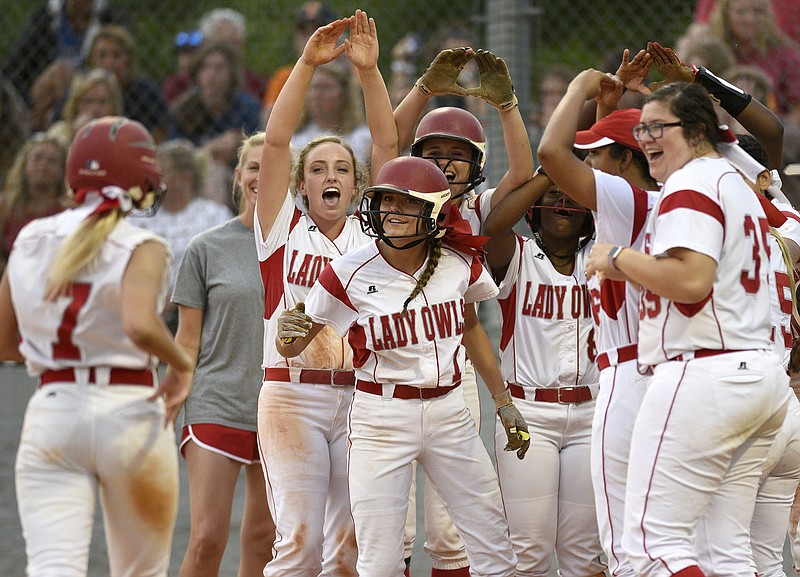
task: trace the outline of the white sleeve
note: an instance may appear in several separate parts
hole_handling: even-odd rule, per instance
[[[259,261],[265,261],[279,248],[285,244],[290,232],[292,220],[296,209],[294,198],[288,190],[286,196],[277,216],[266,238],[263,237],[257,211],[256,210],[254,225],[255,239]]]

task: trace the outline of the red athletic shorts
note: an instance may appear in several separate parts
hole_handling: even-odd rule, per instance
[[[256,432],[242,430],[215,424],[196,424],[183,427],[180,446],[182,455],[185,444],[191,440],[201,447],[247,465],[260,462]]]

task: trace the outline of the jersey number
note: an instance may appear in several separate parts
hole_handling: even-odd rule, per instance
[[[757,293],[760,287],[760,276],[759,276],[761,264],[760,249],[760,244],[764,247],[769,258],[769,246],[767,242],[767,236],[769,229],[769,225],[766,219],[758,218],[759,231],[756,229],[756,225],[750,215],[746,215],[744,221],[744,229],[745,237],[750,237],[752,244],[752,258],[751,265],[747,268],[742,270],[740,277],[742,286],[748,294],[753,294]]]
[[[77,346],[73,343],[72,336],[77,323],[77,318],[81,310],[85,305],[88,299],[91,288],[91,284],[85,283],[71,283],[69,293],[70,301],[64,312],[59,326],[57,332],[57,341],[53,343],[52,350],[54,359],[62,359],[81,360],[81,353]]]

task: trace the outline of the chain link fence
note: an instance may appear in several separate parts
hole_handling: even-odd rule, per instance
[[[641,0],[607,0],[600,2],[585,0],[466,0],[456,4],[447,0],[409,0],[401,2],[366,0],[358,5],[377,20],[381,44],[381,68],[387,81],[400,92],[422,72],[441,46],[453,41],[468,41],[475,47],[485,47],[508,60],[523,112],[531,120],[533,133],[539,130],[536,120],[541,104],[538,88],[546,72],[554,67],[576,72],[587,66],[606,68],[616,65],[623,48],[639,49],[650,39],[671,44],[689,24],[695,1],[675,0],[668,5]],[[178,52],[176,41],[188,46],[199,39],[190,33],[198,29],[201,17],[213,8],[229,7],[243,14],[247,30],[241,59],[249,70],[265,79],[281,67],[295,62],[296,56],[293,40],[297,15],[303,2],[282,0],[232,0],[221,4],[218,0],[94,0],[95,5],[104,6],[109,20],[127,27],[134,39],[133,54],[137,72],[160,86],[176,71]],[[25,106],[13,112],[21,130],[42,130],[58,117],[58,109],[43,121],[31,90],[54,56],[53,35],[38,34],[22,40],[28,30],[64,26],[59,4],[69,3],[92,5],[92,0],[31,0],[24,2],[3,1],[0,24],[6,33],[0,36],[0,60],[6,80],[11,80]],[[502,138],[495,118],[487,112],[482,119],[488,128],[491,148],[502,150]],[[350,2],[330,0],[327,4],[335,15],[349,15],[356,7]],[[63,91],[68,78],[56,75],[44,93],[52,99],[55,92]],[[489,168],[490,178],[504,170],[503,155],[495,154]],[[5,151],[14,150],[19,140],[0,134]]]

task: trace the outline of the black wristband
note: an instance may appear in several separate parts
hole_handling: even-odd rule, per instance
[[[721,107],[735,118],[745,109],[752,99],[751,95],[732,84],[718,77],[706,68],[701,66],[695,75],[695,81],[704,87],[710,94],[720,105]]]

